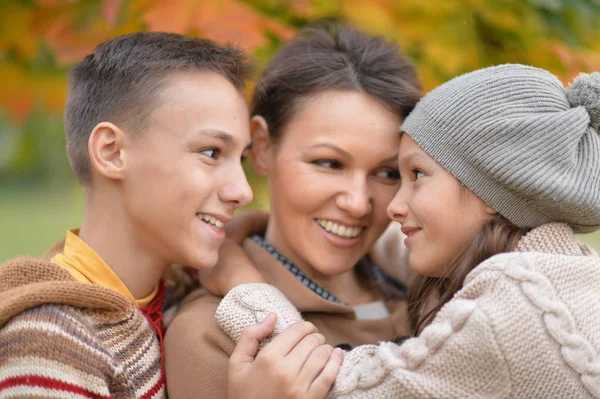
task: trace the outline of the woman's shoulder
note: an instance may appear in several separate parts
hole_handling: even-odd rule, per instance
[[[224,336],[216,322],[214,315],[222,298],[214,295],[204,289],[199,289],[192,292],[185,298],[169,325],[166,331],[166,342],[174,343],[178,345],[182,342],[196,343],[197,344],[205,340],[212,340],[208,337]],[[198,345],[191,345],[197,348]]]

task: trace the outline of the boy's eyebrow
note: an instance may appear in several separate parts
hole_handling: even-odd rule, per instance
[[[198,132],[198,134],[208,136],[219,139],[220,140],[226,143],[235,143],[236,139],[233,135],[227,132],[221,130],[215,129],[203,129]]]

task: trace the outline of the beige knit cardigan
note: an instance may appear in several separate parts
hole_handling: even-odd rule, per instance
[[[571,229],[566,224],[552,223],[534,229],[521,239],[515,252],[497,255],[483,262],[467,276],[463,288],[441,310],[430,325],[418,336],[398,345],[389,342],[359,347],[347,353],[329,397],[362,398],[600,398],[600,259],[594,251],[576,241]],[[298,313],[278,290],[265,284],[249,284],[236,287],[223,300],[215,315],[220,325],[234,340],[239,339],[243,327],[262,319],[269,311],[278,313],[277,332],[301,319]]]

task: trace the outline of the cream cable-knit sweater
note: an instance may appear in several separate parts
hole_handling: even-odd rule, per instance
[[[434,320],[420,335],[399,345],[388,343],[361,346],[347,353],[329,397],[364,398],[600,398],[600,259],[594,251],[576,241],[570,228],[565,224],[552,223],[536,228],[521,239],[515,252],[497,255],[482,263],[467,276],[463,289],[443,307]],[[278,313],[276,333],[302,318],[277,288],[264,284],[248,284],[236,287],[223,300],[216,314],[219,324],[234,340],[238,340],[243,328],[262,319],[270,312]]]

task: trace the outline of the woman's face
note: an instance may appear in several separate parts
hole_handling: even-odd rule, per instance
[[[332,90],[315,95],[301,104],[282,131],[278,142],[261,145],[257,139],[256,124],[252,125],[254,144],[252,158],[258,171],[269,177],[271,195],[271,215],[266,238],[274,247],[311,276],[325,278],[349,271],[368,251],[389,224],[386,208],[399,186],[397,159],[399,140],[398,129],[402,119],[372,97],[361,92]]]
[[[475,236],[483,226],[496,212],[472,192],[466,188],[454,177],[424,152],[412,138],[405,134],[401,138],[399,153],[399,167],[401,178],[401,187],[387,209],[389,217],[401,224],[403,233],[407,236],[404,241],[408,251],[409,266],[419,274],[437,277],[443,276],[447,266]]]

